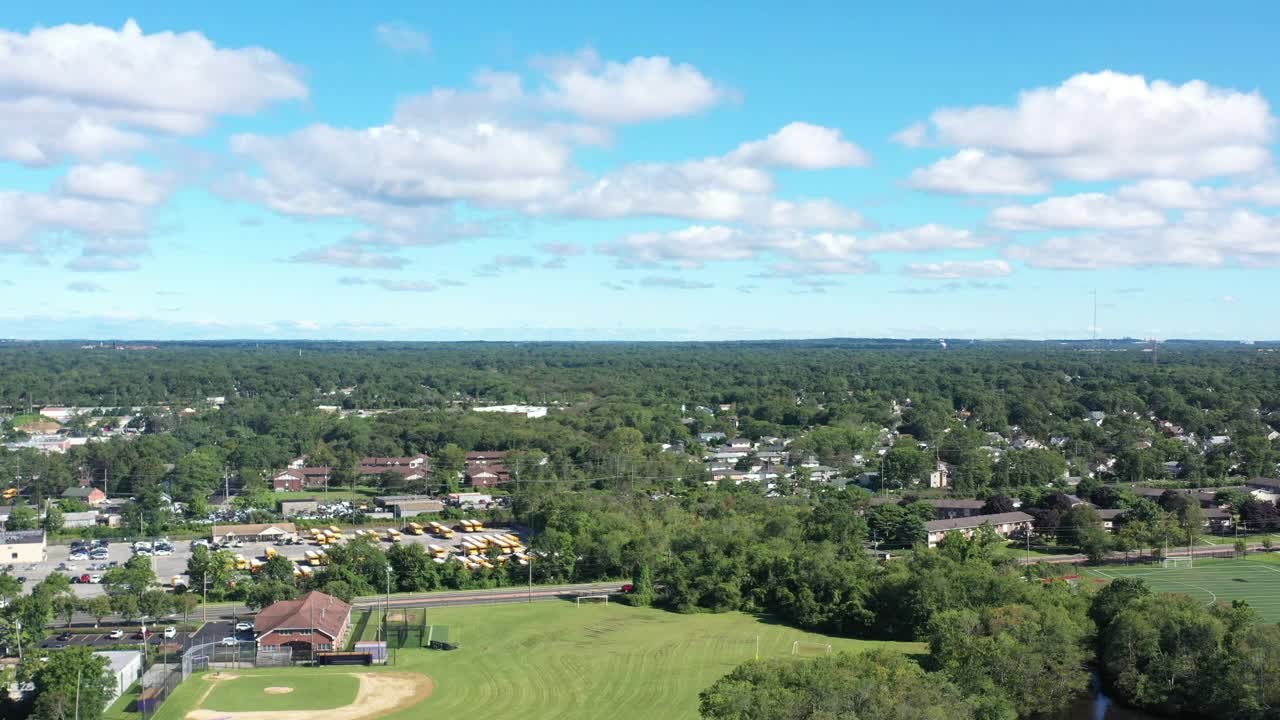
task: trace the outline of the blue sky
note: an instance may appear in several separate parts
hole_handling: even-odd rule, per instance
[[[840,3],[602,6],[598,3],[515,4],[371,3],[232,3],[213,9],[141,1],[108,13],[98,2],[6,6],[0,25],[0,336],[25,338],[716,339],[836,336],[1086,338],[1097,293],[1099,335],[1112,336],[1266,339],[1279,337],[1270,300],[1280,258],[1280,181],[1275,162],[1279,86],[1271,34],[1280,13],[1267,4],[1164,4],[1158,14],[1133,4],[1076,3],[1062,8],[934,5],[852,10]]]

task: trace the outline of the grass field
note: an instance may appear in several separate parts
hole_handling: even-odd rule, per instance
[[[334,708],[352,703],[356,696],[358,682],[354,676],[342,674],[301,674],[289,668],[289,670],[242,676],[238,678],[216,683],[200,706],[208,709],[229,712],[288,710],[321,710]],[[294,691],[286,694],[271,694],[266,690],[273,687],[290,687]]]
[[[1196,559],[1192,567],[1163,568],[1158,565],[1143,565],[1096,568],[1087,568],[1082,572],[1088,577],[1105,580],[1123,577],[1142,577],[1156,592],[1182,593],[1208,604],[1217,601],[1245,600],[1258,611],[1263,620],[1269,622],[1280,622],[1280,554],[1258,554],[1239,559]]]
[[[697,719],[698,693],[740,663],[755,657],[758,638],[760,657],[790,656],[793,641],[830,643],[835,651],[856,651],[879,646],[910,653],[926,652],[922,643],[884,643],[823,637],[742,613],[683,615],[616,604],[578,606],[568,603],[542,602],[530,604],[445,608],[428,610],[428,622],[449,626],[460,649],[452,651],[398,650],[395,664],[384,671],[422,673],[434,680],[434,693],[414,707],[390,712],[384,720],[407,720],[425,717],[511,717],[523,720],[592,720],[612,716],[649,720]],[[199,703],[204,681],[194,678],[180,686],[155,716],[155,720],[180,720],[197,706],[212,710],[211,700]],[[236,670],[244,679],[266,677],[258,685],[288,686],[290,678],[306,681],[354,671],[350,668]],[[114,709],[108,720],[132,720],[139,716]],[[300,694],[277,696],[286,700]]]

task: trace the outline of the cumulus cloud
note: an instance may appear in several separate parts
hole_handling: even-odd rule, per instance
[[[375,37],[380,44],[389,49],[402,54],[411,54],[426,55],[430,54],[431,45],[429,36],[424,32],[418,30],[404,22],[397,21],[378,24],[375,29]]]
[[[986,194],[1027,195],[1042,194],[1049,191],[1050,185],[1037,171],[1032,164],[1016,157],[1005,155],[991,155],[978,149],[966,149],[923,168],[913,171],[907,181],[908,186],[922,190],[952,194]]]
[[[1011,230],[1033,230],[1086,228],[1099,229],[1123,229],[1164,225],[1165,219],[1164,214],[1143,204],[1118,199],[1102,193],[1083,193],[1070,196],[1054,197],[1032,205],[999,207],[992,212],[989,222],[995,227]]]
[[[289,258],[290,262],[296,263],[332,265],[337,267],[391,269],[400,269],[408,265],[408,260],[402,257],[369,252],[358,247],[347,245],[336,245],[303,251]]]
[[[93,25],[63,25],[20,33],[0,30],[0,158],[31,166],[52,165],[68,158],[96,159],[144,147],[150,134],[189,136],[205,131],[218,116],[251,114],[277,101],[303,99],[308,95],[299,70],[272,52],[259,48],[226,49],[217,47],[201,33],[146,33],[131,19],[119,30]]]
[[[548,62],[550,86],[544,96],[550,105],[594,121],[619,124],[642,122],[700,113],[728,98],[728,92],[691,65],[674,62],[668,57],[636,57],[626,62],[602,61],[594,52],[585,51],[572,58]]]
[[[402,281],[382,279],[375,282],[382,289],[394,292],[433,292],[439,289],[438,285],[434,283],[422,281]]]
[[[91,293],[104,292],[105,288],[97,283],[82,281],[67,283],[66,288],[68,291],[80,293]]]
[[[77,272],[128,272],[137,270],[140,266],[134,261],[123,258],[100,255],[77,257],[66,264],[66,269]]]
[[[78,165],[71,167],[62,182],[62,189],[69,194],[87,198],[118,201],[144,205],[156,205],[164,200],[170,188],[170,180],[161,174],[151,172],[141,167],[117,162],[106,162],[94,165]]]
[[[1009,275],[1013,272],[1013,268],[1007,261],[996,259],[973,261],[948,261],[910,264],[904,267],[903,272],[916,277],[935,279],[949,279],[1003,277]]]
[[[143,234],[147,228],[146,216],[138,207],[124,203],[96,201],[73,197],[18,191],[0,191],[0,253],[5,252],[41,255],[45,249],[40,236],[52,232],[65,232],[87,237],[134,236]]]
[[[1208,210],[1221,208],[1237,203],[1254,204],[1264,206],[1280,206],[1280,181],[1272,179],[1250,184],[1211,186],[1194,184],[1185,180],[1169,179],[1151,179],[1121,187],[1116,192],[1117,196],[1126,200],[1143,203],[1158,208],[1174,210]]]
[[[587,254],[587,248],[573,243],[553,242],[546,242],[538,245],[538,249],[545,253],[561,257],[566,257],[581,256]]]
[[[892,141],[905,146],[915,148],[922,147],[926,142],[928,135],[928,128],[924,123],[918,122],[906,127],[891,136]]]
[[[644,287],[684,290],[709,289],[715,286],[710,283],[700,282],[678,277],[660,276],[650,276],[642,279],[639,284]]]
[[[636,233],[597,246],[597,252],[617,258],[623,267],[668,265],[685,268],[696,268],[708,263],[772,258],[775,262],[770,268],[769,275],[842,274],[867,272],[875,267],[866,260],[866,254],[880,252],[920,252],[943,249],[971,249],[985,247],[995,243],[997,239],[939,225],[928,225],[863,236],[826,232],[811,233],[796,231],[748,230],[720,225],[697,225],[673,231]]]
[[[1194,179],[1246,174],[1261,170],[1270,163],[1269,145],[1274,141],[1276,121],[1262,95],[1215,87],[1197,79],[1180,85],[1161,80],[1148,81],[1144,76],[1105,71],[1075,75],[1056,87],[1042,87],[1022,92],[1014,105],[940,109],[931,115],[929,125],[937,143],[1016,157],[1053,176],[1078,181],[1098,181],[1150,177]]]
[[[865,166],[871,163],[870,155],[857,145],[844,139],[839,130],[801,122],[793,122],[762,140],[744,143],[726,157],[730,160],[753,166],[785,167],[810,170]]]
[[[1244,266],[1265,267],[1280,262],[1280,218],[1243,209],[1219,212],[1186,212],[1178,222],[1157,227],[1053,237],[1036,243],[1012,245],[1006,249],[1006,255],[1034,267],[1054,269],[1101,269],[1126,267],[1181,266],[1206,268],[1222,266],[1232,260]]]

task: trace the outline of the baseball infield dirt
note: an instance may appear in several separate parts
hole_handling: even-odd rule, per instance
[[[421,674],[397,672],[352,673],[358,679],[359,688],[354,702],[345,706],[321,711],[307,710],[230,712],[201,709],[188,712],[185,720],[312,720],[320,715],[327,720],[371,720],[413,706],[430,696],[434,687],[431,678]],[[267,692],[277,689],[292,690],[289,688],[267,688]],[[229,676],[224,675],[213,682],[224,680]]]

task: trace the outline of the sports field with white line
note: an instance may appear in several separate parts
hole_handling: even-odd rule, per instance
[[[1112,566],[1084,569],[1081,574],[1094,579],[1109,580],[1121,577],[1142,577],[1154,591],[1185,594],[1207,604],[1217,601],[1245,600],[1258,611],[1263,621],[1280,623],[1280,556],[1271,554],[1258,554],[1239,559],[1196,559],[1193,565],[1167,568],[1157,565]]]

